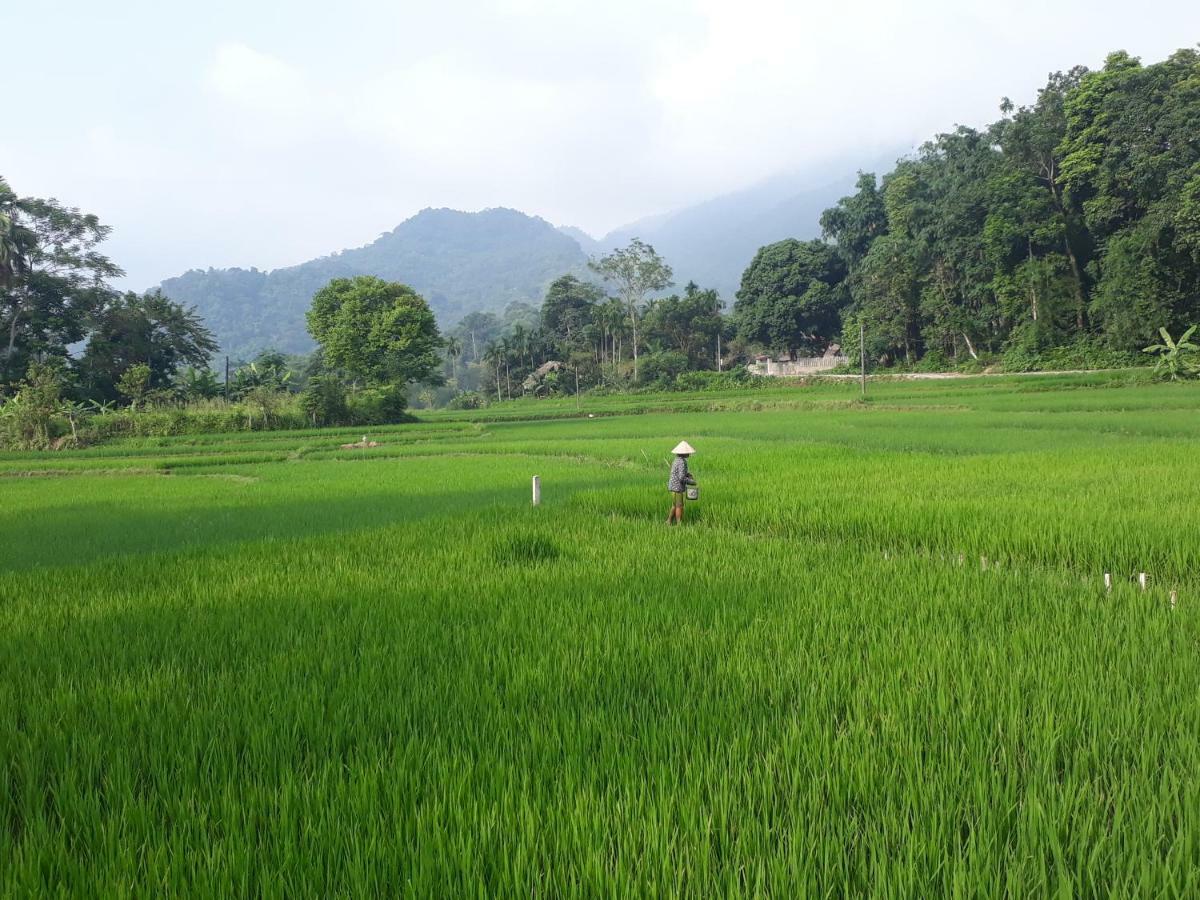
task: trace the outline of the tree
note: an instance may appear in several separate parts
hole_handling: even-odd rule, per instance
[[[823,351],[840,330],[840,312],[849,299],[843,283],[846,275],[845,263],[834,247],[819,240],[802,242],[792,238],[761,248],[743,275],[734,310],[739,336],[744,340],[760,344],[774,351]]]
[[[31,360],[50,358],[68,359],[67,347],[85,338],[90,317],[113,297],[106,280],[124,273],[96,249],[111,231],[95,217],[61,205],[58,201],[18,197],[5,181],[0,178],[0,329],[0,381],[14,381],[23,374]]]
[[[450,378],[457,382],[457,361],[462,354],[463,350],[462,344],[458,337],[451,335],[445,338],[443,349],[448,365]]]
[[[855,194],[842,198],[835,207],[825,210],[820,219],[823,237],[834,241],[847,266],[848,271],[853,271],[865,256],[872,242],[887,231],[887,218],[882,196],[878,189],[876,177],[873,173],[859,172]]]
[[[243,397],[256,390],[263,389],[275,393],[283,393],[290,390],[293,373],[288,364],[287,359],[280,351],[268,349],[261,352],[250,363],[238,366],[234,372],[231,385],[234,397]]]
[[[1180,50],[1163,62],[1148,67],[1123,52],[1109,55],[1103,70],[1085,73],[1064,99],[1065,134],[1057,149],[1066,201],[1082,211],[1082,221],[1097,252],[1086,272],[1096,285],[1089,311],[1110,345],[1132,350],[1154,336],[1155,327],[1184,328],[1200,314],[1200,263],[1193,254],[1187,225],[1189,186],[1200,174],[1200,145],[1195,138],[1200,112],[1200,51]]]
[[[129,401],[130,406],[135,409],[143,403],[149,390],[151,378],[151,369],[146,363],[134,363],[123,372],[117,381],[116,388],[119,395]]]
[[[1200,364],[1194,361],[1200,354],[1200,347],[1190,341],[1198,326],[1193,325],[1184,332],[1176,342],[1165,328],[1159,328],[1162,343],[1144,347],[1143,352],[1157,355],[1155,371],[1159,376],[1173,380],[1194,377],[1200,372]]]
[[[618,294],[624,305],[630,326],[633,352],[633,377],[637,382],[639,343],[638,322],[648,294],[664,290],[672,285],[672,269],[655,251],[653,247],[634,237],[626,248],[615,250],[607,256],[589,261],[589,267],[615,286]]]
[[[541,311],[541,324],[565,355],[569,354],[585,330],[594,320],[597,307],[605,298],[603,291],[597,286],[581,281],[573,275],[564,275],[551,283],[546,292]]]
[[[118,382],[131,366],[145,364],[149,372],[147,390],[166,390],[172,387],[180,370],[185,367],[207,369],[210,358],[219,348],[197,313],[172,301],[157,290],[143,295],[130,292],[107,304],[94,314],[92,331],[78,365],[84,390],[88,396],[112,401],[119,396]]]
[[[408,286],[368,276],[333,280],[315,295],[307,317],[309,331],[319,344],[327,365],[374,384],[419,382],[438,378],[439,352],[442,342],[433,314],[425,300]]]
[[[716,339],[722,327],[721,300],[715,290],[702,290],[692,281],[686,285],[683,297],[675,295],[653,302],[644,319],[645,330],[649,340],[656,342],[665,349],[683,354],[690,369],[706,369],[715,365]]]

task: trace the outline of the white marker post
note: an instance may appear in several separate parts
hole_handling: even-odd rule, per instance
[[[1139,573],[1138,580],[1140,588],[1143,592],[1147,590],[1148,578],[1148,574],[1144,572]]]
[[[1104,575],[1104,583],[1106,592],[1111,593],[1112,587],[1112,578],[1111,573],[1106,572]]]
[[[1177,591],[1173,589],[1170,593],[1170,606],[1173,611],[1176,607],[1177,601]]]
[[[540,485],[540,477],[535,474],[532,478],[532,505],[536,507],[540,505],[541,494]]]

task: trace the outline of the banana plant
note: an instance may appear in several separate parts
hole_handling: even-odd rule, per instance
[[[1200,367],[1195,360],[1196,355],[1200,353],[1200,347],[1189,340],[1199,327],[1194,325],[1185,331],[1177,341],[1173,339],[1165,327],[1160,327],[1159,331],[1163,342],[1146,347],[1143,352],[1157,355],[1154,371],[1158,376],[1174,380],[1195,377],[1200,371]]]

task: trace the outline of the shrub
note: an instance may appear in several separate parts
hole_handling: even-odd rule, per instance
[[[1004,370],[1010,372],[1084,370],[1137,367],[1145,362],[1135,354],[1109,348],[1094,341],[1082,340],[1071,344],[1041,350],[1013,347],[1006,349],[1002,357]]]
[[[488,404],[488,400],[483,394],[478,391],[466,391],[458,394],[451,399],[448,405],[450,409],[459,410],[472,410],[485,408]]]
[[[687,371],[688,365],[688,359],[685,354],[674,351],[663,351],[642,357],[639,361],[639,380],[642,384],[669,387],[681,373]]]
[[[307,387],[299,396],[299,405],[314,426],[321,425],[334,425],[349,424],[351,419],[345,391],[341,381],[334,377],[325,375],[310,378]]]
[[[60,370],[52,366],[34,363],[29,368],[26,378],[18,386],[18,392],[0,405],[0,439],[5,447],[16,449],[49,449],[56,438],[66,431],[62,415],[62,375]]]
[[[1164,343],[1151,345],[1143,349],[1143,353],[1157,355],[1154,370],[1155,376],[1162,379],[1177,380],[1197,377],[1200,373],[1200,347],[1190,340],[1197,330],[1197,326],[1192,326],[1185,331],[1177,341],[1173,339],[1165,327],[1158,329]]]
[[[686,371],[676,377],[674,385],[677,390],[688,391],[696,391],[719,390],[746,386],[758,381],[765,382],[769,380],[752,375],[743,367],[739,367],[725,372],[705,371]]]
[[[406,397],[403,387],[398,385],[388,385],[363,389],[351,395],[348,400],[351,423],[355,425],[375,425],[400,423],[408,420]]]

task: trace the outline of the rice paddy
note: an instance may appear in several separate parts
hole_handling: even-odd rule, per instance
[[[0,895],[531,896],[1197,896],[1200,872],[1200,385],[1143,385],[1110,375],[876,384],[867,403],[846,383],[711,394],[604,397],[503,405],[370,432],[378,448],[342,450],[362,429],[146,439],[51,455],[0,455]],[[684,437],[699,450],[691,465],[703,491],[679,529],[666,527],[668,449]],[[542,506],[530,507],[530,477],[542,477]]]

